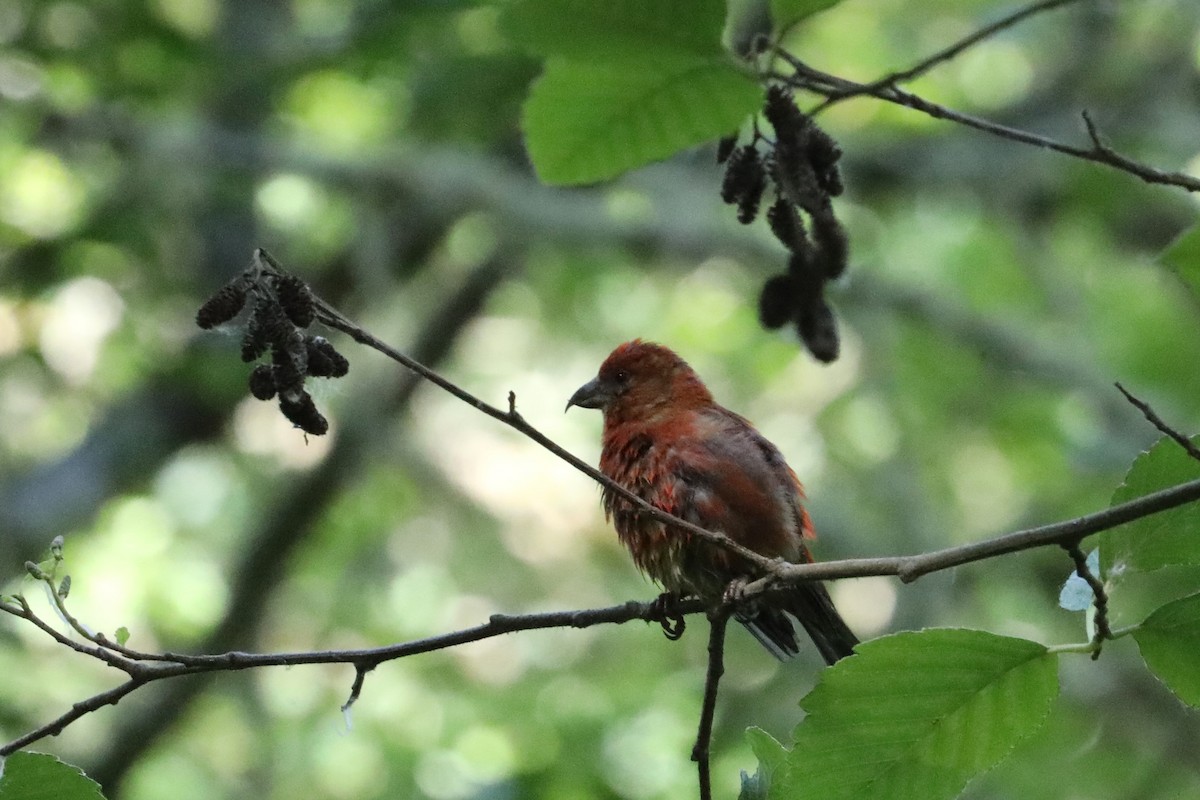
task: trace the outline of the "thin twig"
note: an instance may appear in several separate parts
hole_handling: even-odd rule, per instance
[[[989,25],[983,27],[907,69],[891,73],[859,88],[836,93],[814,109],[812,113],[816,114],[841,101],[858,95],[869,94],[912,80],[955,57],[976,44],[1007,29],[1032,16],[1079,0],[1039,0],[1023,7]]]
[[[376,663],[372,662],[357,662],[355,665],[355,676],[348,699],[341,707],[341,711],[346,714],[359,698],[365,681],[366,674],[375,668]]]
[[[515,395],[510,396],[511,410],[505,411],[489,404],[422,364],[393,348],[347,318],[330,305],[314,295],[318,320],[327,326],[343,332],[359,343],[372,348],[417,374],[484,414],[520,432],[564,461],[640,509],[655,520],[679,529],[733,552],[763,571],[769,572],[775,567],[775,562],[733,541],[722,534],[711,531],[667,513],[612,480],[596,469],[561,447],[524,420],[515,410]],[[258,268],[283,273],[281,265],[265,250],[256,249],[254,259]]]
[[[1113,636],[1108,619],[1108,597],[1103,583],[1091,571],[1087,564],[1087,559],[1078,543],[1063,546],[1074,562],[1076,574],[1087,583],[1093,592],[1095,612],[1094,622],[1095,630],[1092,641],[1092,660],[1097,660],[1100,655],[1103,642]]]
[[[726,630],[729,617],[730,609],[723,605],[709,613],[710,627],[710,635],[708,645],[708,663],[703,700],[696,739],[690,759],[697,763],[700,800],[712,800],[710,760],[710,745],[719,683],[724,671],[723,656]]]
[[[1193,459],[1200,460],[1200,449],[1189,438],[1165,423],[1153,409],[1145,402],[1132,395],[1121,383],[1117,382],[1115,386],[1133,406],[1137,408],[1154,427],[1180,445]]]
[[[343,663],[352,664],[364,672],[383,662],[457,646],[518,631],[554,628],[582,628],[600,624],[618,624],[636,620],[659,622],[662,615],[654,603],[629,602],[611,607],[520,615],[493,615],[488,622],[468,629],[378,648],[351,650],[312,651],[256,654],[235,651],[210,655],[163,654],[154,657],[169,664],[128,661],[101,648],[82,645],[61,634],[42,620],[18,597],[18,605],[1,603],[0,610],[32,622],[61,644],[126,671],[131,679],[115,689],[106,691],[74,705],[71,711],[25,735],[0,746],[0,757],[4,757],[42,738],[59,733],[64,727],[85,714],[111,704],[142,685],[164,679],[210,672],[235,671],[272,666]],[[707,605],[696,598],[681,600],[676,609],[677,613],[689,614],[703,611]],[[361,692],[361,682],[356,677],[355,687]]]
[[[0,758],[5,757],[48,736],[56,736],[72,723],[87,714],[109,705],[114,705],[121,699],[142,686],[146,681],[132,678],[118,686],[72,705],[71,709],[52,721],[0,747]]]
[[[773,74],[772,76],[794,87],[811,91],[828,99],[848,95],[864,95],[903,106],[936,118],[954,122],[1010,140],[1047,149],[1077,158],[1105,165],[1132,175],[1147,183],[1180,187],[1192,192],[1200,192],[1200,178],[1179,172],[1170,172],[1147,165],[1122,155],[1100,141],[1094,127],[1085,120],[1092,146],[1080,147],[954,110],[892,85],[877,88],[836,77],[812,68],[786,51],[779,48],[776,53],[796,71],[791,75]]]

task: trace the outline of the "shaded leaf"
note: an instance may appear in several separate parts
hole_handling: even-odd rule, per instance
[[[0,777],[0,800],[104,800],[99,784],[89,778],[78,768],[63,762],[51,755],[39,753],[17,752],[3,761],[3,773]]]
[[[1194,594],[1158,608],[1133,633],[1145,662],[1159,679],[1178,697],[1191,706],[1200,707],[1200,594]]]
[[[532,52],[549,57],[561,57],[581,62],[609,61],[618,63],[628,58],[645,59],[656,57],[716,57],[722,54],[721,36],[725,15],[725,0],[552,0],[519,0],[506,8],[502,21],[503,27],[516,42]]]
[[[1200,224],[1188,229],[1166,248],[1158,259],[1178,276],[1196,297],[1200,297]]]
[[[785,767],[777,772],[771,788],[771,798],[818,797],[827,800],[885,796],[891,800],[935,800],[955,797],[972,777],[996,765],[1019,741],[1040,727],[1058,693],[1056,657],[1035,642],[971,630],[939,629],[904,633],[873,640],[860,645],[857,652],[824,672],[820,683],[800,702],[809,715],[796,730],[795,743]]]
[[[764,800],[768,797],[773,777],[777,770],[785,764],[788,752],[784,747],[767,732],[757,727],[752,727],[746,730],[746,738],[759,763],[753,776],[748,775],[744,770],[741,775],[741,789],[739,793],[739,800]]]
[[[1170,565],[1200,564],[1200,504],[1190,504],[1148,516],[1102,534],[1100,538],[1101,557],[1106,576],[1116,576],[1126,570],[1149,571]],[[1200,463],[1189,457],[1177,443],[1165,437],[1134,460],[1123,483],[1113,495],[1112,504],[1116,505],[1175,485],[1200,478]]]
[[[781,31],[820,11],[825,10],[839,4],[841,0],[770,0],[770,7],[775,29]]]
[[[529,154],[540,178],[549,184],[568,185],[600,181],[718,137],[737,127],[761,104],[761,87],[726,59],[686,58],[673,60],[629,61],[618,64],[582,64],[552,58],[541,78],[535,83],[524,108],[524,127]]]

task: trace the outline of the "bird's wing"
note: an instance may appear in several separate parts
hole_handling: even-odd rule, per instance
[[[689,512],[689,521],[725,534],[735,541],[768,557],[781,557],[790,561],[810,560],[802,539],[811,536],[811,524],[803,505],[800,484],[778,450],[743,418],[718,405],[698,413],[692,421],[687,435],[666,439],[669,469],[677,483],[675,505],[678,510]]]

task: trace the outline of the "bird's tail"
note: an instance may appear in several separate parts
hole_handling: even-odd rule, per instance
[[[807,582],[798,585],[769,606],[764,606],[738,618],[768,651],[781,660],[788,660],[796,656],[799,650],[792,624],[784,610],[798,619],[824,659],[830,665],[853,653],[853,648],[859,641],[836,610],[824,585],[817,582]]]

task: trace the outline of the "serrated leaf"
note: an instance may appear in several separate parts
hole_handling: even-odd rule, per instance
[[[890,800],[936,800],[955,797],[972,777],[994,766],[1043,723],[1058,692],[1056,657],[1038,643],[971,630],[936,629],[898,634],[865,642],[850,656],[824,672],[820,683],[800,702],[809,715],[796,730],[795,743],[785,766],[774,775],[771,798],[813,797],[828,800],[886,796]]]
[[[1068,611],[1086,611],[1094,599],[1094,593],[1090,585],[1073,570],[1060,591],[1059,606]],[[1099,549],[1097,548],[1089,553],[1086,560],[1088,570],[1094,575],[1100,576]]]
[[[1200,504],[1193,503],[1145,517],[1101,534],[1100,539],[1101,558],[1106,575],[1115,576],[1126,570],[1150,571],[1169,565],[1200,565]],[[1178,484],[1200,478],[1200,463],[1193,459],[1174,441],[1164,437],[1134,460],[1123,483],[1113,495],[1112,504],[1116,505]]]
[[[780,742],[759,727],[751,727],[746,730],[746,739],[759,762],[772,772],[785,762],[787,751]]]
[[[773,23],[777,31],[782,31],[816,13],[834,6],[841,2],[841,0],[770,0],[770,7]]]
[[[546,183],[560,185],[582,184],[604,180],[735,130],[762,102],[761,87],[725,59],[687,58],[674,60],[628,61],[617,64],[582,64],[552,58],[541,78],[535,83],[524,107],[524,128],[528,151],[539,177]]]
[[[564,58],[580,62],[619,62],[628,58],[645,59],[657,56],[672,57],[716,57],[722,54],[721,36],[725,15],[726,0],[551,0],[519,0],[506,7],[502,19],[502,27],[516,43],[539,55]]]
[[[755,726],[746,730],[746,738],[758,761],[758,765],[754,775],[749,777],[743,770],[739,800],[767,800],[769,793],[775,773],[785,765],[788,752],[781,744],[765,731]]]
[[[1180,278],[1196,297],[1200,297],[1200,224],[1188,229],[1170,244],[1160,256],[1159,260]]]
[[[1178,697],[1191,706],[1200,707],[1200,594],[1195,594],[1158,608],[1133,632],[1144,660],[1157,677]]]
[[[98,784],[89,778],[78,768],[63,762],[48,754],[25,752],[17,752],[3,761],[3,773],[0,777],[0,800],[104,800]]]

